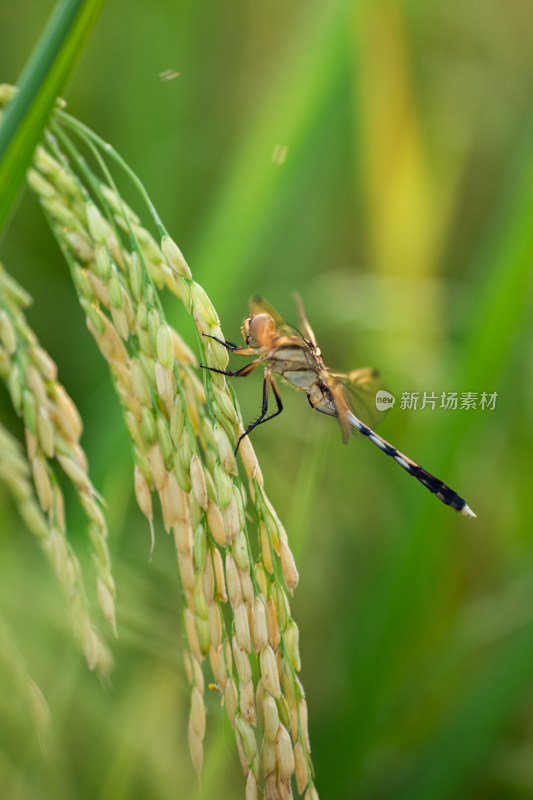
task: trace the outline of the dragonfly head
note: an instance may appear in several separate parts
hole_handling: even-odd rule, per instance
[[[247,345],[254,348],[259,348],[264,347],[268,344],[275,332],[275,325],[274,320],[270,314],[266,313],[261,313],[256,315],[251,315],[245,319],[241,328],[243,337]]]

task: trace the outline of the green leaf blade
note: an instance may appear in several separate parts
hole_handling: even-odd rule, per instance
[[[0,231],[4,225],[23,181],[34,152],[59,94],[63,91],[90,34],[103,4],[103,0],[62,0],[56,7],[42,36],[20,77],[18,92],[7,105],[0,129]]]

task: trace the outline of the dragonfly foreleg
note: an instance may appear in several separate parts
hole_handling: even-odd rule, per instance
[[[219,338],[206,333],[201,334],[206,337],[214,340],[223,346],[228,350],[233,353],[243,355],[252,355],[256,354],[256,351],[250,348],[238,346],[228,341],[219,339]]]
[[[201,367],[210,371],[213,371],[228,377],[244,377],[250,374],[250,373],[262,362],[258,359],[250,363],[235,371],[227,371],[201,364],[200,367]]]
[[[235,451],[235,455],[239,448],[240,443],[256,426],[272,419],[281,413],[283,406],[278,389],[273,377],[268,373],[266,373],[264,378],[263,387],[263,396],[261,413],[257,420],[250,424],[241,436],[239,437]],[[277,406],[277,410],[271,414],[267,416],[268,406],[268,398],[269,386],[271,386],[274,394]]]

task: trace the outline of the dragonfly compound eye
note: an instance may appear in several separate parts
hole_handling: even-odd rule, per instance
[[[270,314],[265,313],[255,315],[251,315],[245,322],[243,332],[248,344],[255,347],[261,347],[266,345],[274,333],[274,322]]]

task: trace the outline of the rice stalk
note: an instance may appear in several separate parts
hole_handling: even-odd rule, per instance
[[[301,670],[297,625],[291,615],[289,598],[299,578],[286,533],[264,489],[262,474],[249,438],[244,439],[239,450],[243,481],[233,452],[243,428],[241,416],[224,375],[203,370],[200,381],[197,357],[165,318],[159,292],[170,290],[193,318],[203,363],[222,369],[227,365],[228,352],[203,334],[223,338],[218,315],[204,289],[194,279],[180,249],[170,237],[138,178],[108,144],[63,111],[57,111],[43,144],[38,148],[27,180],[37,196],[69,266],[88,327],[109,366],[131,439],[136,498],[154,533],[152,495],[159,497],[164,527],[174,538],[181,581],[185,671],[192,689],[188,733],[192,762],[198,774],[201,770],[206,726],[204,662],[210,665],[209,687],[218,692],[235,733],[238,752],[246,780],[246,797],[292,798],[294,782],[299,795],[317,798],[311,761],[305,693],[297,673]],[[111,173],[111,164],[130,178],[149,211],[158,234],[159,242],[121,197]],[[91,167],[75,143],[79,138],[91,156]]]
[[[30,463],[30,456],[23,451],[19,441],[0,423],[0,479],[9,489],[21,517],[37,540],[50,563],[69,607],[72,629],[82,648],[90,669],[96,668],[101,674],[107,674],[113,665],[109,650],[98,632],[90,610],[80,564],[66,537],[63,496],[56,479],[54,468],[40,449],[36,436],[26,429],[26,437],[35,462],[38,453],[42,454],[37,467]],[[5,380],[9,362],[3,346],[0,350],[1,374]],[[53,364],[36,343],[33,352],[42,363]],[[27,418],[33,405],[30,401],[31,389],[25,388],[26,395],[25,412]],[[41,397],[39,411],[47,414],[52,404]],[[3,287],[8,276],[3,270],[0,274],[0,286]],[[26,686],[25,670],[21,670],[19,685]],[[104,613],[112,611],[106,595]],[[10,277],[8,283],[11,289],[20,289]],[[0,291],[0,296],[4,301],[5,297]],[[9,652],[16,653],[11,646]],[[55,441],[52,434],[49,441]]]

